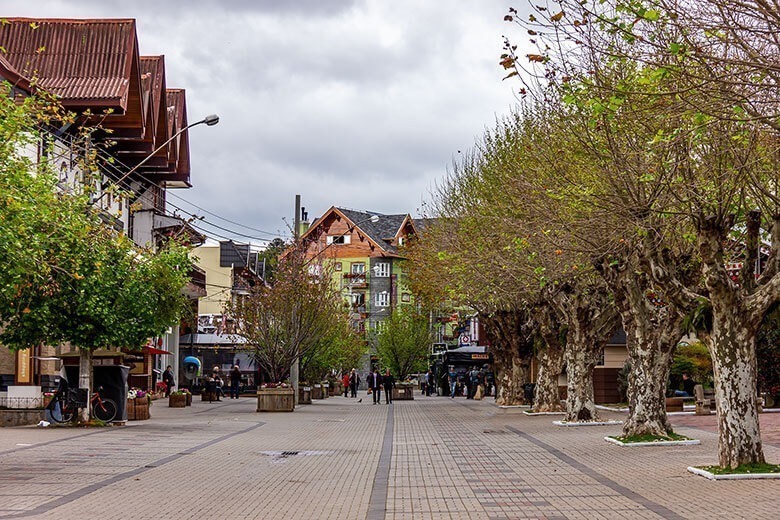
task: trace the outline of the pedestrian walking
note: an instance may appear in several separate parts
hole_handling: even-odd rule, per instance
[[[346,372],[345,372],[342,377],[342,384],[344,392],[344,396],[346,399],[349,395],[350,385],[350,374]]]
[[[213,385],[213,391],[214,397],[216,401],[221,401],[220,397],[224,396],[224,392],[222,388],[224,383],[221,374],[219,366],[214,366],[211,377],[211,381]]]
[[[358,387],[360,383],[360,378],[354,367],[351,371],[349,378],[349,382],[350,394],[352,398],[357,398],[357,393]]]
[[[479,371],[474,366],[469,372],[468,376],[467,395],[467,399],[473,399],[476,393],[479,382]]]
[[[426,396],[430,396],[433,390],[435,390],[435,385],[434,380],[435,380],[433,372],[429,369],[427,373],[425,376],[427,382],[426,391]]]
[[[448,374],[448,380],[450,388],[450,397],[453,398],[455,397],[456,389],[458,381],[458,376],[453,367],[451,365]]]
[[[230,373],[230,381],[231,385],[230,392],[230,398],[239,399],[239,395],[241,379],[242,375],[240,369],[238,365],[234,365]]]
[[[394,378],[391,373],[389,369],[386,369],[384,376],[382,378],[382,383],[384,388],[386,399],[386,404],[392,404],[392,392],[395,382]]]
[[[370,393],[374,394],[373,395],[373,404],[378,404],[380,401],[381,394],[382,376],[379,374],[378,369],[374,369],[374,371],[368,375],[368,380],[367,378]]]
[[[172,390],[175,385],[174,377],[171,365],[168,365],[165,370],[163,374],[162,379],[166,386],[165,395],[167,397],[169,397]]]

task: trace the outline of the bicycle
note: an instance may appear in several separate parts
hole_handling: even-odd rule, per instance
[[[64,423],[71,422],[76,416],[79,408],[83,408],[87,406],[87,402],[84,398],[85,393],[83,389],[72,389],[66,388],[57,391],[49,406],[52,418],[55,422]],[[103,398],[100,394],[102,387],[93,393],[89,401],[92,411],[92,416],[100,421],[108,423],[115,420],[118,408],[115,402],[109,398]]]

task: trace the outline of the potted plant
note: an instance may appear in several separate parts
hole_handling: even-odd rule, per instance
[[[292,412],[294,409],[294,390],[287,382],[280,383],[267,383],[262,385],[258,390],[257,412]]]
[[[170,393],[169,400],[169,407],[183,408],[186,406],[187,398],[187,394],[183,391],[179,390]]]
[[[312,389],[308,382],[304,381],[299,383],[299,393],[298,404],[312,404]]]

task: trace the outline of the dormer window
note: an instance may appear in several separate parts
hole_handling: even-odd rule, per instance
[[[404,246],[405,242],[405,237],[399,237],[398,240],[398,246]]]

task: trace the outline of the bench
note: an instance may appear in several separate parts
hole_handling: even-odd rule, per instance
[[[695,415],[711,415],[712,406],[714,399],[710,399],[709,397],[705,397],[705,393],[702,384],[698,384],[694,386],[695,406]]]
[[[666,412],[683,412],[684,399],[681,397],[666,397]]]

